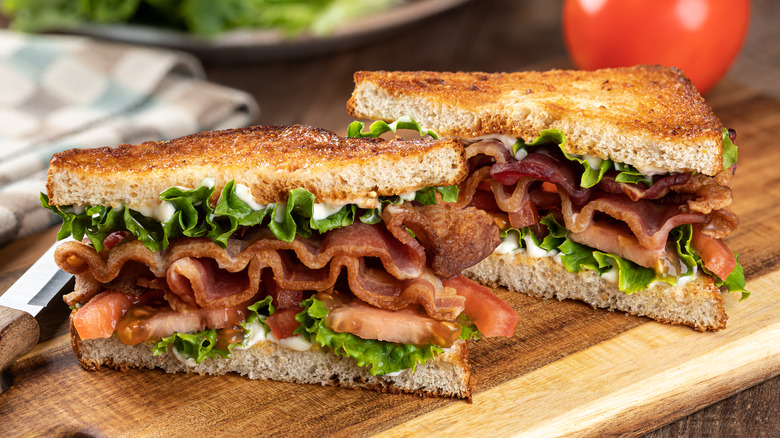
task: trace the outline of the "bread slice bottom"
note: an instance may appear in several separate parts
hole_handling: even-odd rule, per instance
[[[549,257],[537,258],[528,256],[523,250],[506,254],[493,254],[476,265],[465,270],[464,274],[477,281],[494,287],[501,286],[536,297],[581,300],[595,307],[625,312],[632,315],[646,316],[665,323],[688,325],[700,331],[724,329],[726,325],[727,316],[723,307],[723,296],[711,277],[701,274],[683,286],[657,285],[642,291],[627,294],[619,290],[616,284],[602,278],[595,271],[587,270],[577,274],[567,271],[562,264]]]
[[[358,366],[354,359],[336,355],[325,349],[312,349],[305,351],[297,351],[285,348],[269,342],[263,342],[245,350],[234,350],[229,359],[207,359],[193,366],[187,364],[180,360],[172,353],[156,356],[152,356],[152,350],[147,344],[125,345],[117,337],[82,340],[71,323],[70,330],[73,349],[83,368],[96,371],[104,367],[121,369],[134,368],[159,368],[168,373],[192,373],[218,375],[234,372],[252,379],[267,379],[279,381],[337,386],[348,388],[362,388],[385,392],[455,397],[471,399],[472,389],[466,342],[461,340],[431,361],[417,366],[415,371],[404,370],[393,376],[372,376],[367,368]]]

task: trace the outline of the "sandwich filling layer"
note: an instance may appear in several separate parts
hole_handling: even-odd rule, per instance
[[[51,207],[66,220],[62,235],[71,234],[84,242],[66,242],[59,247],[54,257],[61,268],[76,275],[76,289],[64,299],[74,308],[73,323],[82,340],[117,336],[125,345],[150,344],[155,355],[170,352],[186,361],[229,356],[234,348],[251,348],[257,341],[269,339],[286,348],[324,348],[353,358],[376,376],[413,368],[451,347],[457,340],[485,336],[511,336],[518,317],[513,310],[486,289],[458,275],[491,253],[501,240],[489,216],[480,210],[442,201],[452,198],[452,188],[430,188],[402,196],[383,198],[375,209],[361,209],[352,203],[323,218],[316,218],[313,195],[304,190],[293,189],[283,207],[256,209],[238,194],[233,182],[226,184],[215,206],[208,204],[215,186],[207,179],[196,189],[171,188],[159,197],[176,208],[163,223],[128,208],[94,207]]]
[[[476,207],[490,214],[501,231],[502,242],[496,250],[498,254],[524,249],[530,256],[549,257],[560,262],[571,272],[593,270],[608,281],[615,280],[622,292],[629,293],[645,289],[659,282],[671,285],[685,283],[698,273],[712,276],[718,285],[747,297],[742,267],[722,239],[737,227],[738,218],[731,210],[731,181],[736,165],[737,149],[733,142],[734,131],[723,130],[723,164],[721,172],[713,176],[684,172],[668,172],[661,169],[642,169],[598,157],[567,154],[564,135],[559,130],[545,130],[531,142],[504,135],[492,135],[464,140],[470,176],[459,185],[459,205]],[[377,136],[397,128],[413,129],[423,134],[431,133],[407,118],[394,124],[377,121],[364,133],[362,123],[354,122],[349,131],[352,136]]]

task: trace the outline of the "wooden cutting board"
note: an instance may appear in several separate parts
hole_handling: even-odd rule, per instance
[[[664,325],[645,319],[593,309],[581,303],[540,300],[502,290],[495,291],[521,314],[514,338],[484,340],[470,344],[470,358],[477,385],[473,403],[276,382],[253,381],[237,376],[168,375],[158,371],[83,372],[72,353],[66,331],[68,308],[58,300],[37,317],[42,327],[42,343],[10,368],[11,387],[0,396],[0,434],[49,435],[168,436],[237,433],[244,435],[410,435],[414,434],[555,436],[560,435],[636,435],[656,428],[780,373],[780,254],[780,145],[776,134],[780,129],[780,103],[730,83],[715,90],[707,99],[726,125],[738,129],[739,161],[733,209],[741,216],[741,227],[727,239],[744,266],[751,297],[740,303],[738,294],[725,294],[725,304],[729,317],[727,330],[703,334],[684,327]],[[40,234],[0,249],[0,290],[4,290],[52,242],[55,230]]]

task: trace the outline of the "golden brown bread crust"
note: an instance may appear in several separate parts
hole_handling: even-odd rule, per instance
[[[354,76],[356,88],[347,105],[348,112],[354,117],[386,120],[408,114],[425,127],[434,129],[441,135],[469,137],[492,134],[506,134],[530,140],[537,137],[542,129],[552,128],[561,129],[566,135],[566,148],[573,154],[590,154],[644,167],[671,164],[664,161],[665,155],[679,148],[691,150],[681,152],[685,157],[678,170],[696,171],[710,175],[716,174],[722,165],[722,125],[692,84],[679,69],[657,66],[638,66],[629,68],[606,69],[593,71],[555,70],[540,72],[494,73],[470,72],[357,72]],[[621,148],[658,149],[638,153],[638,161],[620,160]],[[598,143],[627,142],[618,146]]]
[[[284,202],[290,190],[301,187],[315,194],[317,199],[330,202],[363,200],[367,203],[375,202],[376,197],[405,193],[425,187],[455,184],[467,175],[462,146],[458,139],[405,141],[395,140],[342,138],[329,131],[302,125],[289,126],[259,126],[196,134],[164,142],[148,142],[137,145],[121,145],[114,148],[74,149],[52,156],[46,188],[52,205],[86,204],[97,205],[116,205],[121,202],[131,205],[149,206],[158,203],[157,195],[171,186],[196,187],[204,177],[216,177],[215,199],[224,184],[233,179],[248,186],[259,203]]]

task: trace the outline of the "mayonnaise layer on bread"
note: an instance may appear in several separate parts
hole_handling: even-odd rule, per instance
[[[300,334],[279,340],[268,330],[264,324],[259,321],[247,322],[245,326],[247,333],[243,342],[234,348],[234,350],[243,350],[248,349],[262,342],[271,342],[292,350],[299,351],[305,351],[312,348],[312,344],[304,339]]]

